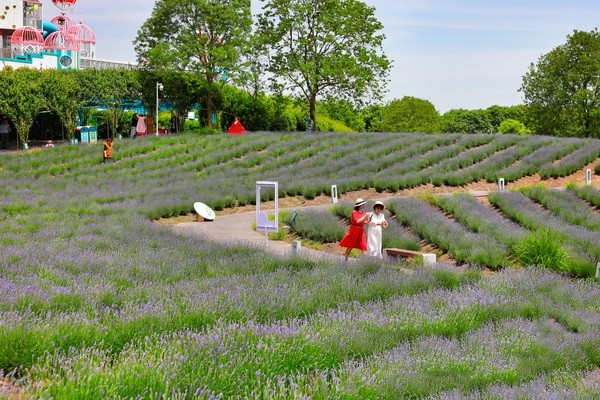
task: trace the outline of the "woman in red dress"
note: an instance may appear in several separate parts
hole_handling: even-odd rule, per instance
[[[340,246],[347,247],[345,254],[345,260],[347,260],[352,249],[355,248],[361,250],[364,254],[367,249],[366,233],[365,235],[364,225],[369,223],[370,218],[370,214],[364,212],[366,202],[361,198],[356,200],[354,209],[351,216],[351,225],[346,235],[339,243]]]
[[[241,134],[245,132],[245,129],[242,125],[237,116],[236,115],[232,124],[228,129],[228,133],[233,134]]]

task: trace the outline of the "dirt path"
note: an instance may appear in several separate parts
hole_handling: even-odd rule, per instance
[[[192,213],[182,216],[166,219],[161,219],[155,222],[169,226],[175,233],[203,237],[222,243],[240,243],[266,248],[265,234],[256,231],[254,227],[255,217],[255,205],[230,208],[216,212],[217,218],[210,222],[196,222],[196,215]],[[339,197],[339,202],[352,201],[360,197],[365,199],[387,201],[397,197],[402,197],[429,193],[436,194],[460,192],[467,192],[477,196],[485,197],[491,192],[497,190],[497,184],[480,181],[460,187],[441,186],[437,187],[430,184],[410,189],[402,190],[394,193],[388,192],[379,193],[372,189],[345,193]],[[537,184],[541,184],[548,187],[563,187],[570,182],[579,185],[585,184],[585,170],[594,166],[596,162],[567,177],[543,180],[537,175],[522,178],[514,182],[505,184],[507,189]],[[302,208],[306,207],[327,208],[332,205],[331,197],[322,195],[310,200],[298,196],[279,199],[279,210]],[[344,249],[336,244],[327,244],[319,251],[301,246],[300,255],[335,260],[341,259]],[[268,240],[268,250],[279,255],[292,255],[292,244],[288,241],[280,241]],[[263,210],[273,210],[274,202],[260,203]],[[600,177],[593,176],[592,184],[600,187]]]

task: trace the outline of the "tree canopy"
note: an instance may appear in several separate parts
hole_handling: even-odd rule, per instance
[[[568,35],[566,43],[541,56],[536,64],[532,63],[529,70],[523,78],[523,83],[520,89],[524,94],[524,99],[527,106],[527,122],[535,132],[553,135],[600,138],[600,32],[596,29],[590,32],[575,30],[572,35]]]
[[[383,52],[382,43],[385,36],[380,32],[383,27],[374,14],[374,8],[358,0],[267,0],[259,17],[259,35],[269,50],[268,71],[274,75],[272,81],[275,87],[301,94],[309,103],[309,113],[313,123],[313,129],[316,130],[316,101],[318,96],[332,97],[354,101],[360,101],[370,96],[377,98],[383,93],[391,63]]]
[[[206,84],[206,112],[208,125],[212,128],[213,97],[222,87],[222,83],[237,74],[240,68],[240,55],[244,53],[247,42],[252,26],[252,19],[249,0],[157,0],[151,15],[141,27],[134,42],[137,53],[138,61],[151,70],[173,70],[194,72],[199,74]]]
[[[414,132],[439,133],[439,127],[440,115],[431,102],[410,96],[406,96],[401,99],[392,100],[384,109],[382,123],[380,128],[382,131],[397,132]]]
[[[464,133],[494,133],[494,128],[489,117],[489,112],[486,110],[477,110],[453,109],[443,114],[441,121],[441,128],[443,132]]]

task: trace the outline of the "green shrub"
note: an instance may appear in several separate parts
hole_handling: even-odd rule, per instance
[[[571,257],[568,252],[561,244],[559,236],[555,233],[546,229],[538,231],[530,233],[522,240],[515,245],[514,249],[514,253],[521,264],[525,266],[538,266],[564,273],[572,273],[569,263]]]
[[[527,128],[524,124],[517,120],[511,119],[506,119],[499,124],[498,133],[526,134],[530,134],[531,130]]]

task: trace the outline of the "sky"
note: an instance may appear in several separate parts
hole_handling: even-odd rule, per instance
[[[383,23],[385,38],[383,51],[393,63],[384,102],[411,96],[430,101],[441,114],[453,108],[483,109],[493,105],[507,106],[523,104],[522,93],[518,91],[522,83],[522,78],[529,69],[530,65],[557,46],[564,44],[573,30],[590,31],[600,26],[600,4],[596,0],[364,0],[366,4],[375,8],[375,15]],[[96,59],[135,62],[135,52],[133,42],[140,27],[150,17],[154,4],[154,0],[78,0],[66,14],[77,22],[82,22],[92,29],[96,36]],[[49,20],[61,12],[48,0],[42,0],[44,4],[44,18]],[[253,12],[259,12],[262,1],[252,0]]]

